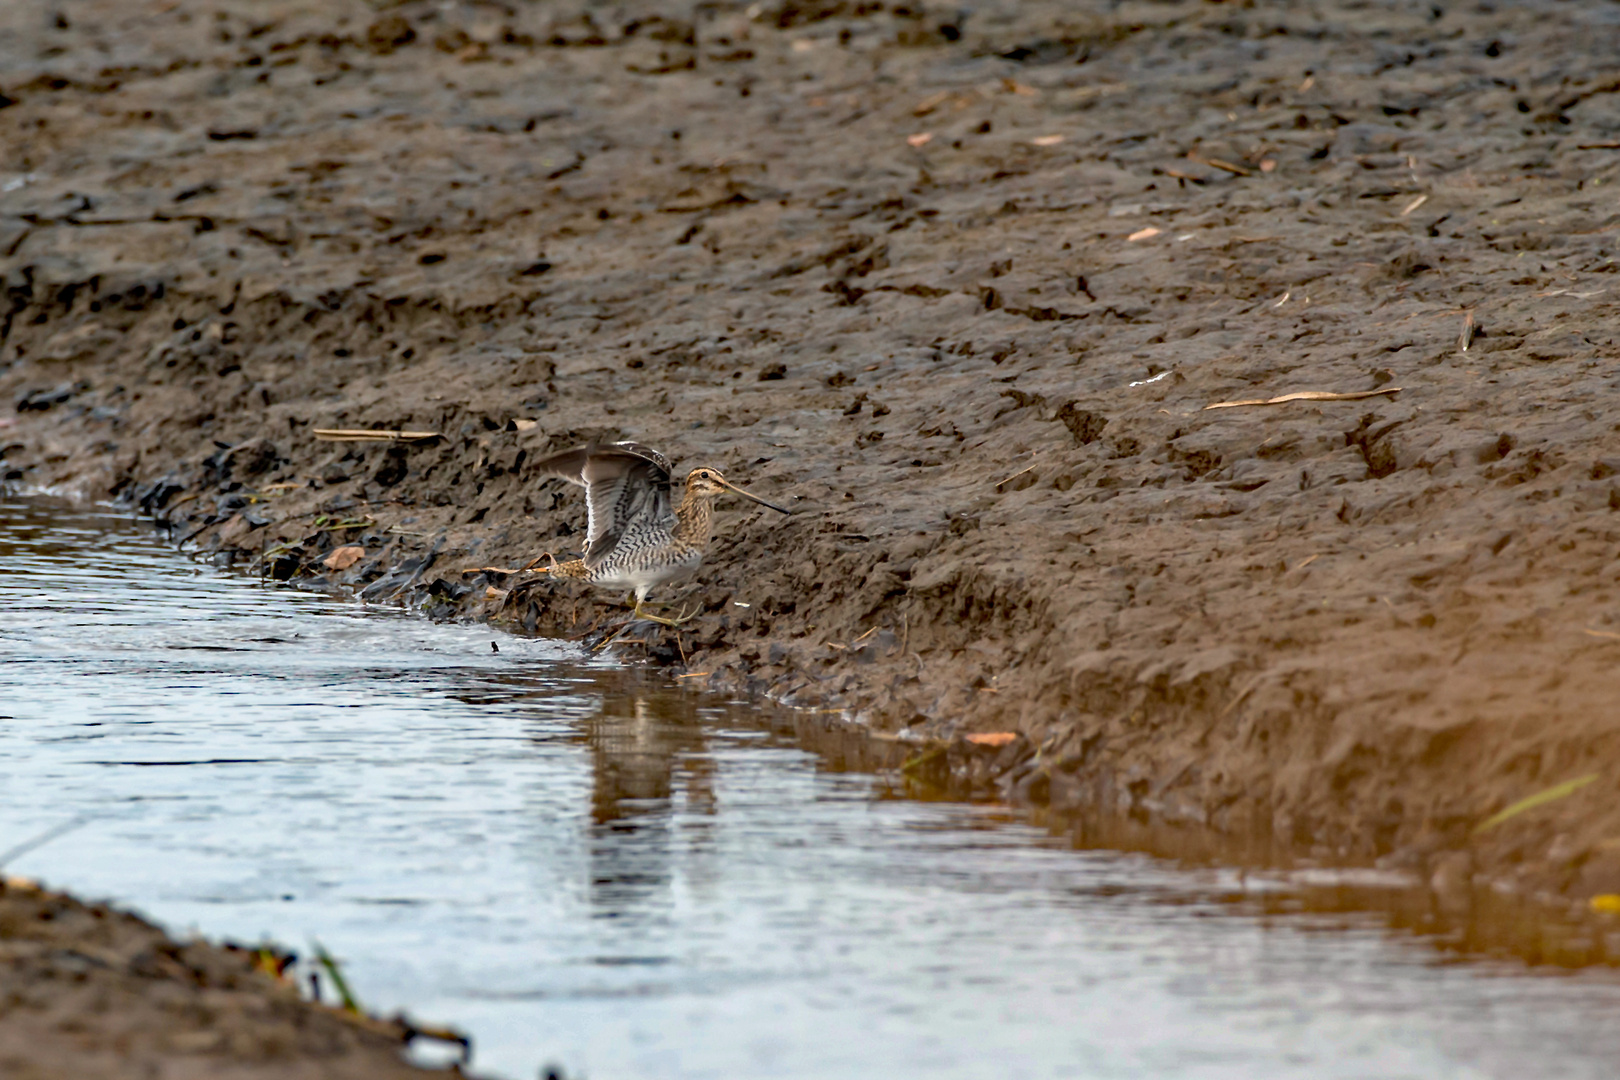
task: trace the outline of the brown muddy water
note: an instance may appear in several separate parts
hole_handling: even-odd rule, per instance
[[[8,870],[136,907],[179,933],[324,945],[340,958],[363,1004],[459,1025],[473,1036],[475,1072],[525,1079],[550,1062],[592,1080],[692,1077],[1610,1077],[1620,1056],[1620,981],[1608,970],[1570,973],[1457,955],[1390,928],[1393,905],[1317,904],[1279,876],[1193,867],[1139,853],[1081,848],[1000,808],[903,798],[888,778],[850,770],[793,742],[791,716],[673,689],[656,675],[594,661],[566,643],[525,639],[277,587],[194,563],[121,514],[14,496],[0,502],[0,845],[70,822],[80,826],[16,860]]]

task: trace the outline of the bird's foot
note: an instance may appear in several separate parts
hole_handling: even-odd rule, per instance
[[[642,602],[637,601],[631,615],[612,635],[593,647],[593,651],[601,651],[618,642],[637,621],[646,621],[672,628],[677,628],[689,621],[701,611],[701,602],[690,611],[675,617],[660,616],[648,611]]]
[[[638,600],[632,615],[632,619],[642,619],[672,628],[680,626],[689,621],[701,610],[701,603],[693,608],[693,610],[674,618],[652,614],[646,610],[644,604]]]

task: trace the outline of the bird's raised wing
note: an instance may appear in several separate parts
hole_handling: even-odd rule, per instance
[[[533,468],[544,476],[560,478],[579,485],[585,486],[583,471],[588,453],[594,448],[587,446],[576,448],[550,456],[535,463]]]
[[[584,561],[589,568],[599,565],[620,541],[629,522],[640,519],[672,526],[670,463],[661,453],[639,444],[626,442],[590,445],[546,458],[535,466],[538,471],[585,486],[589,513]]]

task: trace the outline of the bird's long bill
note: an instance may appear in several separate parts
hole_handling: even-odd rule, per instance
[[[748,499],[758,504],[786,515],[790,515],[792,511],[767,501],[727,481],[720,481],[727,489]]]

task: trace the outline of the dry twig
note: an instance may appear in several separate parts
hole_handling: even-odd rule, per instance
[[[1273,405],[1296,401],[1345,401],[1358,400],[1400,392],[1402,387],[1386,387],[1374,390],[1342,393],[1321,391],[1305,391],[1292,393],[1268,399],[1255,399],[1212,403],[1204,407],[1205,411],[1225,408]]]
[[[440,433],[392,430],[346,429],[313,429],[312,433],[317,440],[342,442],[357,441],[417,442],[439,439],[443,437]]]
[[[1251,170],[1220,159],[1202,157],[1190,152],[1187,159],[1208,166],[1239,176],[1248,177],[1253,175]]]
[[[994,486],[1000,487],[1036,468],[1036,464],[1033,463],[1028,466],[996,483]]]

